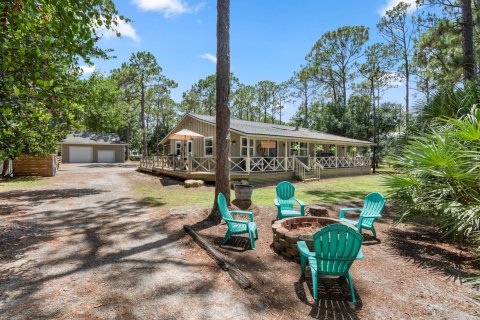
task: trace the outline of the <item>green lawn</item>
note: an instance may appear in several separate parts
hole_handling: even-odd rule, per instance
[[[48,179],[43,178],[39,177],[18,177],[20,178],[4,179],[0,179],[0,192],[3,192],[13,190],[26,188],[40,186],[47,183]]]
[[[342,178],[324,179],[316,182],[300,183],[296,183],[296,196],[307,204],[320,203],[326,204],[355,199],[361,199],[367,194],[374,191],[382,193],[385,193],[385,189],[381,183],[381,177],[377,175],[368,175],[370,176],[346,177]],[[136,185],[135,191],[136,195],[141,198],[148,204],[154,206],[163,206],[168,208],[177,207],[187,207],[191,206],[202,207],[206,207],[211,206],[214,192],[214,187],[204,187],[197,189],[188,189],[178,186],[163,187],[149,184]],[[275,186],[255,188],[253,192],[253,202],[257,205],[272,206],[275,195]]]

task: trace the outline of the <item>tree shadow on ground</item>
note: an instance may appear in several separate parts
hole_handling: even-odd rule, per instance
[[[94,163],[90,164],[81,165],[75,164],[79,167],[86,168],[137,168],[138,166],[138,164],[123,163]]]
[[[13,204],[4,203],[0,203],[0,216],[6,216],[14,214],[20,214],[26,211],[27,210],[26,206],[17,205]]]
[[[175,265],[179,268],[189,268],[203,265],[175,257],[166,257],[161,252],[171,244],[183,238],[184,234],[181,230],[166,235],[165,230],[172,220],[169,216],[154,221],[145,209],[145,202],[127,198],[120,198],[111,201],[87,202],[84,207],[72,210],[49,210],[38,212],[27,212],[22,215],[22,221],[14,221],[0,229],[0,248],[2,266],[23,258],[27,251],[36,250],[41,258],[23,263],[21,267],[14,265],[3,268],[0,286],[0,297],[9,297],[0,307],[4,315],[17,316],[21,305],[42,305],[43,301],[37,295],[51,284],[66,278],[81,277],[89,270],[118,265],[123,270],[117,287],[125,286],[125,274],[139,271],[143,276],[151,270],[158,270],[162,264]],[[38,201],[46,196],[50,199],[63,199],[99,192],[93,189],[70,190],[50,193],[46,191],[16,192],[8,193],[8,198],[20,196],[22,200]],[[26,309],[21,312],[28,317],[42,315],[48,317],[55,317],[56,313],[47,313]],[[119,236],[135,245],[113,245]],[[160,254],[142,259],[137,255],[158,250]],[[139,288],[141,282],[130,283],[131,287]],[[198,283],[203,288],[209,288],[210,283]],[[39,270],[50,270],[45,275]],[[116,287],[114,283],[108,283],[112,288]],[[63,237],[63,242],[59,242],[59,237]],[[174,288],[165,288],[170,291]]]
[[[357,311],[361,309],[363,305],[361,298],[355,290],[357,302],[355,306],[351,300],[350,290],[346,278],[342,277],[319,277],[318,282],[318,302],[313,302],[313,295],[311,277],[300,277],[298,281],[294,284],[296,293],[299,300],[305,304],[311,306],[310,316],[315,319],[359,319]],[[309,301],[307,294],[310,296],[313,303]],[[306,286],[308,288],[308,292],[304,291]]]
[[[410,230],[404,230],[396,228],[391,228],[388,233],[388,241],[395,253],[399,256],[415,263],[418,267],[427,269],[438,272],[455,281],[466,282],[471,278],[476,275],[474,272],[464,271],[466,267],[472,270],[478,270],[480,266],[479,262],[473,256],[466,254],[460,254],[453,249],[447,250],[454,247],[438,232],[425,226],[417,226]]]
[[[167,202],[160,198],[152,197],[145,197],[140,200],[142,204],[148,207],[159,207],[164,206],[168,203]]]
[[[303,192],[309,195],[317,197],[320,201],[324,201],[330,203],[335,203],[339,201],[342,201],[354,199],[363,199],[369,192],[357,191],[339,191],[317,190],[305,190]]]
[[[70,198],[75,198],[92,195],[99,194],[105,192],[105,191],[99,189],[89,188],[78,189],[72,188],[68,188],[66,189],[57,189],[35,190],[17,190],[4,192],[0,194],[0,199],[8,201],[25,201],[38,203],[39,202],[51,200],[60,200]]]

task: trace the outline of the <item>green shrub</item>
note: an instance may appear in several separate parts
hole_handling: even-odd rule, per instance
[[[444,230],[445,234],[450,235],[457,239],[477,241],[480,245],[480,109],[474,107],[469,114],[462,116],[458,119],[453,118],[440,120],[431,123],[427,131],[410,137],[404,145],[401,153],[392,157],[391,162],[396,172],[385,176],[384,182],[387,187],[391,203],[401,219],[407,219],[420,216],[431,218]]]

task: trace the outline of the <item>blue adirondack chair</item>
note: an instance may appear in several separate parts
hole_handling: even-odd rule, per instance
[[[305,241],[298,241],[297,245],[300,255],[302,277],[305,273],[306,265],[308,261],[312,276],[312,283],[314,300],[318,302],[318,277],[323,275],[326,276],[343,276],[347,278],[350,288],[353,302],[355,305],[356,301],[352,279],[349,270],[351,266],[356,259],[363,259],[363,255],[360,250],[364,238],[354,229],[345,225],[339,224],[331,224],[317,231],[313,236],[313,240],[315,252],[310,252]]]
[[[298,199],[294,198],[295,191],[295,187],[290,182],[284,181],[276,185],[276,191],[277,197],[274,201],[274,203],[277,208],[277,220],[292,217],[304,216],[305,210],[305,204]],[[300,211],[297,211],[293,208],[296,201],[300,207]]]
[[[255,249],[255,242],[258,238],[258,234],[257,227],[254,221],[253,215],[251,212],[241,211],[231,211],[228,209],[225,196],[220,192],[217,197],[219,209],[221,213],[223,220],[226,222],[228,229],[223,241],[223,245],[227,242],[232,235],[237,234],[249,234],[250,241],[251,245],[251,249]],[[234,219],[231,213],[239,215],[245,215],[249,217],[249,221],[243,220]]]
[[[357,228],[359,233],[361,233],[363,229],[371,230],[373,234],[374,238],[376,238],[376,232],[374,228],[374,222],[378,219],[382,217],[381,213],[385,205],[386,201],[383,195],[379,193],[369,193],[365,198],[364,204],[363,208],[344,208],[340,209],[339,218],[344,221],[353,225]],[[353,220],[345,218],[345,212],[353,212],[360,212],[359,219],[357,220]]]

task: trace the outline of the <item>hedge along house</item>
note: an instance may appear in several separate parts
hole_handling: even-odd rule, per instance
[[[232,180],[247,180],[251,182],[278,181],[297,178],[302,180],[317,179],[325,177],[358,175],[370,173],[370,148],[374,143],[323,133],[308,129],[275,124],[231,119],[230,128],[230,167]],[[140,165],[140,170],[157,173],[184,179],[200,179],[208,181],[215,181],[215,117],[195,114],[186,114],[179,123],[161,142],[165,155],[161,156],[142,158]],[[187,129],[202,135],[204,138],[188,141],[170,139],[171,136],[182,129]]]
[[[121,141],[117,133],[99,133],[77,132],[79,133],[69,134],[61,143],[62,163],[123,163],[125,160],[125,147],[127,144]]]

